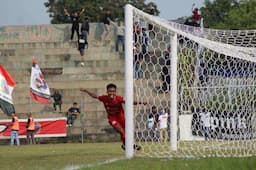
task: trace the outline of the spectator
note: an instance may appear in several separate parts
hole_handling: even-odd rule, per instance
[[[85,39],[85,45],[88,45],[88,37],[90,28],[89,23],[89,19],[87,16],[81,26],[81,31],[80,29],[81,32],[81,36],[82,34],[84,41]]]
[[[60,94],[58,90],[55,90],[54,94],[50,96],[54,99],[54,101],[53,105],[55,112],[57,110],[56,107],[58,104],[59,108],[59,112],[61,113],[62,98],[62,95]]]
[[[15,112],[14,112],[10,115],[12,115],[11,130],[11,134],[10,132],[11,138],[11,143],[10,143],[12,147],[14,144],[14,140],[16,140],[17,147],[18,146],[20,146],[19,135],[19,121],[17,116]]]
[[[141,27],[139,21],[135,21],[133,25],[133,33],[134,39],[133,37],[134,41],[134,46],[136,49],[139,45],[140,41]]]
[[[155,90],[159,93],[161,93],[168,92],[170,88],[170,50],[171,50],[170,46],[169,46],[163,57],[162,69],[161,76],[162,82],[162,86],[156,89],[158,90]]]
[[[79,12],[76,11],[73,13],[71,15],[65,7],[64,10],[65,14],[71,18],[72,25],[71,32],[71,42],[73,39],[74,33],[76,30],[77,36],[78,39],[79,37],[79,19],[81,15],[84,11],[84,9],[83,9]]]
[[[80,113],[80,109],[78,108],[78,104],[75,102],[74,102],[72,107],[70,108],[69,109],[67,115],[67,125],[70,127],[73,125],[74,121]]]
[[[135,54],[134,63],[134,77],[135,79],[139,79],[143,78],[143,71],[142,69],[143,57],[142,53],[138,53],[140,54]]]
[[[162,82],[163,80],[162,90],[165,92],[169,90],[170,88],[170,49],[171,51],[170,45],[165,53],[164,58],[164,66],[162,68]]]
[[[110,20],[110,23],[114,25],[116,30],[116,36],[115,49],[117,53],[119,50],[119,44],[120,42],[122,46],[122,50],[124,53],[124,33],[125,29],[124,31],[125,28],[123,24],[124,23],[119,20],[118,20],[117,24],[114,22]]]
[[[160,138],[160,142],[162,142],[166,143],[168,138],[167,124],[168,120],[168,113],[165,113],[167,112],[163,109],[160,113],[159,118],[159,122]]]
[[[148,128],[150,129],[150,133],[153,141],[156,141],[157,139],[157,128],[159,115],[157,111],[157,107],[156,106],[152,106],[151,111],[150,115],[149,113],[148,122]]]
[[[101,39],[104,40],[106,39],[110,32],[110,21],[108,20],[112,20],[112,16],[110,10],[106,10],[104,15],[103,18],[102,22],[104,23],[104,31],[101,36]]]
[[[80,34],[78,42],[78,49],[80,53],[80,56],[84,56],[85,52],[85,46],[89,47],[88,46],[88,45],[85,34]]]
[[[143,56],[146,56],[144,55],[148,54],[148,47],[149,43],[148,40],[149,42],[149,37],[147,31],[145,27],[143,27],[142,30],[142,36],[141,34],[142,43],[141,47]]]
[[[35,137],[34,139],[35,129],[35,123],[34,118],[33,118],[31,113],[28,113],[27,116],[28,116],[27,125],[26,124],[27,131],[26,140],[27,144],[36,144]]]
[[[198,78],[200,82],[201,87],[202,86],[206,86],[208,81],[208,74],[207,69],[208,71],[207,67],[207,63],[206,65],[202,60],[200,63],[200,65],[198,69]]]
[[[195,8],[195,4],[193,4],[192,7],[192,15],[193,13],[192,18],[192,22],[195,23],[195,26],[199,27],[200,25],[201,16],[200,16],[198,8]]]
[[[211,117],[210,112],[209,112],[204,109],[203,109],[201,113],[200,114],[200,123],[203,128],[202,130],[204,131],[202,133],[205,138],[205,140],[209,140],[211,137]]]

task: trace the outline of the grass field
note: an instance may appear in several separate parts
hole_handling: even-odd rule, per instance
[[[256,157],[242,158],[215,158],[193,159],[184,159],[172,158],[174,159],[144,158],[137,157],[128,160],[124,158],[124,153],[120,147],[121,143],[87,143],[83,144],[73,143],[67,144],[52,144],[30,145],[19,146],[21,147],[0,146],[0,169],[7,170],[73,170],[77,169],[86,170],[88,169],[93,170],[217,170],[252,170],[256,169]]]

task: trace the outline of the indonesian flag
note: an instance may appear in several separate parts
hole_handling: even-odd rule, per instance
[[[32,64],[31,74],[30,85],[30,96],[35,100],[40,103],[48,104],[50,100],[50,92],[49,87],[44,79],[44,77],[37,63],[36,59],[33,59]]]
[[[11,114],[15,112],[15,109],[13,105],[12,94],[13,89],[15,85],[15,81],[12,77],[2,65],[0,65],[0,107],[4,113],[10,116]]]

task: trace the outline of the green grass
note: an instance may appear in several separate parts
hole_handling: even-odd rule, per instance
[[[83,170],[91,169],[92,170],[207,170],[213,170],[217,169],[220,170],[251,170],[256,169],[256,157],[242,158],[215,158],[193,159],[185,159],[177,158],[173,159],[143,158],[137,157],[128,160],[124,159],[124,153],[120,147],[121,143],[94,143],[76,144],[70,143],[68,144],[52,144],[30,145],[26,145],[18,147],[0,146],[0,169],[7,170],[71,170],[79,167]],[[108,163],[108,161],[112,161],[112,163]]]

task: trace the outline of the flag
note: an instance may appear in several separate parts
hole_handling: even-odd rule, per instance
[[[12,77],[2,65],[0,65],[0,106],[4,113],[8,114],[6,115],[12,115],[10,114],[15,112],[15,110],[13,104],[12,96],[12,92],[14,88],[15,84],[15,80]]]
[[[49,87],[44,79],[44,77],[38,65],[36,60],[34,59],[33,58],[32,65],[31,73],[30,86],[30,96],[35,100],[40,103],[44,103],[45,104],[49,103],[50,99],[50,92]]]

